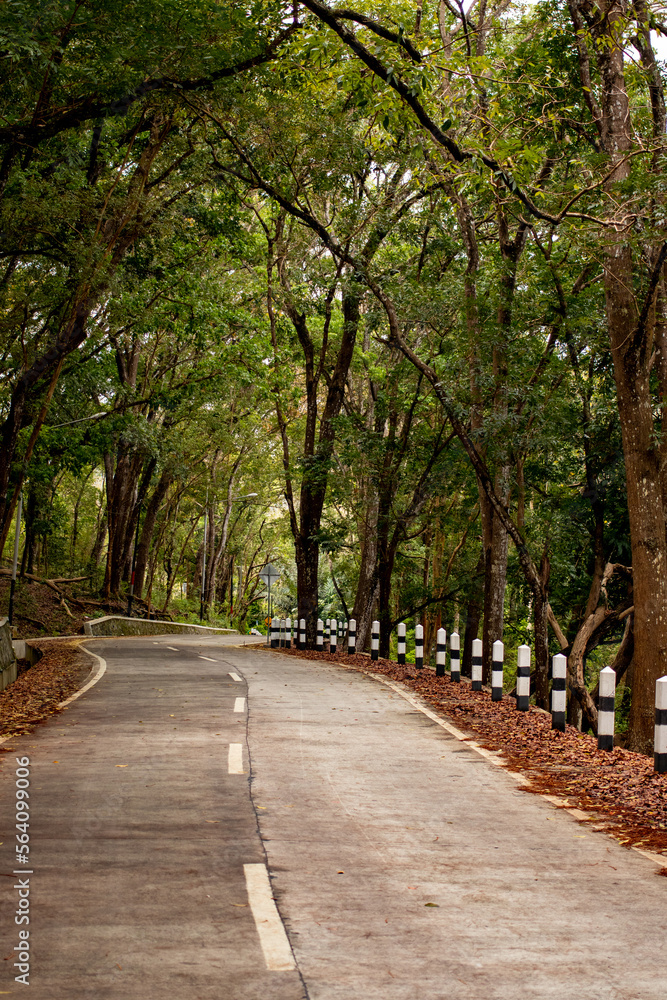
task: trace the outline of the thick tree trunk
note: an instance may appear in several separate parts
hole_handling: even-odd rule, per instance
[[[476,567],[475,575],[472,581],[465,612],[464,638],[461,662],[461,675],[467,677],[472,677],[472,646],[473,640],[479,637],[479,628],[484,605],[485,585],[485,553],[483,548]]]
[[[622,371],[616,375],[624,448],[628,505],[632,546],[635,651],[634,656],[634,680],[630,721],[629,748],[652,754],[654,730],[655,686],[657,679],[667,673],[667,554],[665,542],[665,520],[660,479],[659,456],[653,444],[653,425],[648,388],[648,376],[638,375],[633,381]]]
[[[646,248],[651,271],[644,301],[635,301],[636,278],[632,250],[624,225],[605,230],[605,258],[604,277],[607,323],[613,358],[624,453],[634,578],[634,679],[629,734],[629,748],[651,754],[653,745],[655,681],[667,672],[667,556],[660,448],[655,439],[652,396],[649,378],[656,322],[655,298],[665,255]],[[594,40],[594,51],[600,75],[599,109],[593,109],[602,144],[614,168],[605,186],[622,203],[624,194],[615,190],[630,177],[630,160],[634,134],[624,73],[624,51],[620,40],[627,13],[613,0],[601,0],[599,6],[602,16],[591,17],[587,4],[579,0],[568,0],[574,26],[580,40],[579,53],[582,82],[585,87],[588,73],[585,31],[587,24]],[[664,135],[664,107],[659,131]],[[593,99],[588,87],[589,101]]]
[[[372,484],[368,481],[365,496],[359,575],[352,616],[357,621],[357,647],[360,651],[366,649],[369,643],[373,612],[373,607],[378,597],[379,587],[376,571],[377,546],[378,502]]]
[[[107,509],[109,540],[104,586],[105,597],[120,595],[121,582],[129,580],[130,563],[135,530],[142,496],[149,483],[155,463],[154,459],[149,462],[140,481],[143,457],[136,452],[128,452],[121,450],[118,454],[115,470],[113,464],[113,457],[109,454],[105,455],[105,466],[107,497]]]
[[[538,707],[549,710],[549,666],[548,643],[548,617],[549,607],[548,592],[550,572],[550,563],[545,549],[542,557],[539,572],[542,587],[534,594],[534,624],[535,646],[536,696],[536,703]]]
[[[306,620],[306,633],[307,643],[311,648],[315,648],[318,612],[318,583],[319,561],[319,546],[315,538],[304,531],[296,540],[295,550],[297,569],[298,616]],[[307,521],[304,521],[302,510],[301,524],[303,529],[307,527]],[[319,518],[316,519],[319,527]]]
[[[656,680],[667,673],[667,550],[662,485],[661,453],[655,439],[650,373],[650,340],[647,324],[637,323],[633,293],[632,249],[618,236],[607,252],[605,283],[608,328],[611,342],[622,434],[632,552],[634,611],[634,675],[628,746],[632,749],[649,754],[653,752],[655,692]]]
[[[491,679],[492,647],[494,641],[503,639],[504,623],[504,606],[507,572],[508,548],[509,537],[506,530],[496,515],[484,491],[480,488],[480,506],[484,508],[484,515],[482,519],[484,540],[484,599],[483,644],[483,683],[488,684]],[[498,493],[503,502],[507,504],[507,489],[501,482],[502,490]]]
[[[135,561],[135,578],[134,593],[137,598],[141,598],[143,594],[143,588],[150,547],[153,538],[157,516],[172,479],[171,471],[164,470],[148,504],[141,530]]]

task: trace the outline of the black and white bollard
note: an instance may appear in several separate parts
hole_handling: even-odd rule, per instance
[[[436,659],[436,676],[441,677],[445,677],[446,653],[446,631],[443,627],[437,630]]]
[[[610,751],[614,749],[615,717],[615,701],[616,673],[611,667],[607,666],[600,671],[599,680],[598,713],[598,749]]]
[[[517,662],[516,697],[516,708],[520,711],[528,711],[530,703],[530,669],[531,651],[529,646],[524,644],[518,647]]]
[[[460,636],[456,631],[450,634],[450,666],[451,680],[456,683],[459,683],[461,678],[460,669]]]
[[[291,618],[287,617],[285,624],[285,648],[291,648],[292,632],[292,623]]]
[[[471,689],[475,691],[482,691],[482,640],[478,639],[474,639],[472,643],[472,665],[471,678],[472,680]]]
[[[330,643],[330,619],[327,619],[326,621],[324,633],[324,640],[328,646]]]
[[[286,643],[286,619],[280,619],[280,648],[284,648]]]
[[[322,651],[323,649],[323,634],[324,624],[322,620],[318,618],[317,623],[316,646],[317,650]]]
[[[344,646],[344,640],[346,627],[346,623],[341,619],[338,624],[338,644],[342,649]]]
[[[275,616],[271,620],[271,627],[270,625],[271,633],[271,648],[277,648],[279,645],[279,621]]]
[[[406,660],[406,624],[402,622],[397,625],[397,661],[399,665],[405,664]]]
[[[667,675],[660,678],[656,681],[655,714],[654,743],[654,768],[656,773],[667,773]]]
[[[306,623],[305,619],[300,619],[299,624],[299,648],[303,650],[306,648]]]
[[[553,656],[552,661],[551,713],[552,717],[552,729],[564,733],[566,725],[566,692],[567,658],[560,653]]]
[[[371,643],[371,660],[377,661],[379,657],[379,648],[380,624],[377,620],[372,622]]]
[[[422,669],[423,667],[424,644],[423,637],[423,626],[419,623],[415,629],[415,665],[416,669]]]
[[[348,624],[348,636],[347,651],[350,656],[354,655],[356,651],[356,619],[351,619]]]
[[[330,619],[330,631],[329,652],[335,654],[337,651],[337,623],[335,619]]]
[[[493,644],[492,667],[492,673],[491,677],[492,683],[492,701],[497,702],[501,701],[503,696],[503,686],[504,674],[503,670],[504,664],[504,645],[502,641],[496,640]]]

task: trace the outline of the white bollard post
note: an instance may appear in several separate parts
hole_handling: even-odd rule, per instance
[[[380,625],[379,621],[375,620],[372,622],[371,643],[371,660],[377,661],[379,657],[379,645]]]
[[[598,749],[610,751],[614,749],[615,717],[615,699],[616,677],[615,671],[611,667],[607,666],[600,671],[599,680],[598,715]]]
[[[406,624],[402,622],[397,625],[397,661],[399,665],[405,664],[406,660]]]
[[[460,636],[456,631],[450,634],[450,666],[451,680],[456,683],[460,683]]]
[[[552,728],[553,729],[564,733],[566,724],[566,692],[567,658],[561,653],[552,656],[552,677],[551,700]]]
[[[423,625],[417,624],[415,630],[415,665],[416,669],[423,669],[423,653],[424,649],[423,636]]]
[[[298,644],[300,649],[306,649],[306,623],[305,619],[300,619],[299,624],[299,642]]]
[[[482,640],[478,639],[474,639],[472,643],[472,667],[471,676],[472,680],[471,689],[475,691],[482,691]]]
[[[436,676],[441,677],[445,677],[446,653],[446,631],[443,627],[437,630],[436,661]]]
[[[502,700],[503,694],[503,685],[504,645],[502,641],[496,640],[493,644],[492,669],[492,701],[497,702]]]
[[[656,681],[655,714],[654,741],[654,770],[658,773],[667,773],[667,674]]]
[[[345,622],[341,619],[338,624],[338,644],[342,649],[344,645],[345,629]]]
[[[285,648],[285,635],[286,623],[285,619],[280,618],[280,648]]]
[[[279,645],[279,621],[275,616],[271,620],[271,648],[277,648]]]
[[[291,648],[292,630],[292,623],[291,618],[287,617],[285,624],[285,648]]]
[[[330,642],[330,619],[326,620],[324,635],[324,640],[328,646]]]
[[[330,633],[329,652],[335,654],[337,651],[337,623],[336,619],[330,619]]]
[[[322,651],[323,649],[323,630],[324,624],[322,620],[318,618],[317,622],[317,626],[316,645],[317,650]]]
[[[530,703],[530,669],[531,651],[529,646],[524,644],[518,647],[517,658],[516,701],[516,708],[520,711],[528,711]]]
[[[350,619],[348,626],[348,647],[347,651],[350,656],[354,655],[356,651],[356,619]]]

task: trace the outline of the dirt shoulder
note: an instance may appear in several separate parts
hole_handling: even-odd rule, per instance
[[[16,681],[0,693],[0,739],[32,732],[37,725],[59,712],[58,705],[82,686],[91,669],[92,663],[91,657],[78,647],[83,639],[49,639],[32,641],[31,645],[42,652],[42,658],[32,666],[23,668]]]
[[[485,749],[500,752],[509,770],[522,773],[530,781],[525,791],[556,796],[568,807],[586,810],[597,829],[603,829],[624,844],[658,852],[667,852],[667,775],[655,774],[652,758],[617,747],[611,752],[598,751],[596,739],[568,725],[564,734],[551,730],[551,716],[532,707],[528,712],[517,712],[513,698],[505,696],[501,702],[493,703],[487,691],[473,692],[467,683],[454,684],[448,676],[439,679],[431,669],[418,671],[411,665],[400,666],[389,660],[370,661],[369,656],[280,649],[272,651],[309,659],[325,660],[367,673],[376,673],[405,685],[458,728],[470,734]]]

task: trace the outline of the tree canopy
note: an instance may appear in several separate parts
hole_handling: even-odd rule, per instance
[[[462,630],[465,671],[477,634],[483,635],[485,678],[489,678],[493,639],[534,643],[536,703],[547,706],[550,656],[562,649],[569,655],[569,721],[596,729],[595,679],[606,659],[626,681],[631,747],[648,752],[652,744],[654,680],[667,672],[667,541],[665,116],[662,7],[656,3],[604,0],[362,2],[345,9],[323,2],[48,2],[37,5],[15,0],[0,10],[2,120],[0,124],[0,535],[5,567],[19,496],[25,496],[23,574],[84,576],[101,599],[126,598],[131,580],[139,606],[254,626],[266,618],[259,569],[270,560],[282,568],[275,607],[307,622],[308,641],[314,644],[317,619],[336,612],[356,619],[362,646],[376,617],[385,654],[398,621],[423,622],[428,653],[440,625]]]

